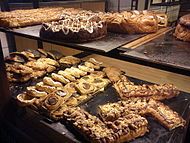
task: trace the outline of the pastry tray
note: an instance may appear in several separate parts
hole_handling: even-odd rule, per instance
[[[30,26],[22,28],[16,29],[8,29],[0,27],[0,31],[5,31],[10,32],[14,34],[29,38],[40,40],[53,43],[55,44],[59,44],[64,46],[77,47],[81,50],[92,50],[102,52],[108,52],[112,50],[122,46],[126,44],[144,36],[146,35],[144,34],[139,34],[131,35],[125,34],[107,33],[109,34],[105,37],[101,39],[83,43],[69,43],[61,41],[58,41],[50,39],[44,39],[39,36],[39,32],[41,27],[41,25],[38,25],[34,26]]]
[[[173,30],[170,31],[165,34],[164,34],[151,41],[144,44],[134,49],[126,49],[128,50],[124,53],[122,53],[122,56],[128,57],[132,58],[136,60],[144,61],[156,64],[165,66],[170,67],[173,69],[183,70],[187,72],[190,72],[190,43],[188,42],[184,42],[176,39],[173,35]]]
[[[149,117],[147,118],[149,123],[149,133],[146,133],[144,136],[131,141],[133,143],[144,143],[142,142],[153,143],[151,142],[158,143],[164,142],[173,143],[180,143],[184,142],[187,130],[190,117],[190,97],[189,93],[181,92],[179,96],[168,100],[163,101],[163,102],[174,110],[178,112],[187,122],[185,128],[178,128],[171,131],[169,131],[162,126],[151,118]],[[32,113],[34,117],[33,118],[37,118],[37,121],[31,126],[35,126],[35,124],[41,124],[47,128],[48,130],[52,130],[54,132],[51,134],[57,134],[62,137],[60,141],[73,142],[86,142],[83,137],[76,132],[71,125],[68,124],[63,121],[56,122],[51,120],[48,118],[39,114],[35,111],[27,107],[26,109],[26,113]],[[101,105],[110,102],[115,102],[119,100],[119,98],[118,94],[112,86],[111,85],[106,88],[104,92],[97,93],[93,98],[86,102],[80,105],[80,107],[84,109],[90,113],[97,116],[97,109],[98,105]],[[19,91],[15,88],[12,89],[13,92],[15,89],[14,95],[22,90],[27,86],[35,83],[37,82],[31,81],[20,86]],[[130,80],[137,84],[147,83],[147,82],[133,78],[129,77]],[[39,128],[37,129],[40,130],[43,134],[44,130],[45,129]],[[53,138],[54,141],[57,138]]]

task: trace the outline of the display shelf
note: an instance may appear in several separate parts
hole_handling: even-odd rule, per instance
[[[5,32],[12,33],[12,34],[28,38],[39,40],[46,42],[47,42],[60,45],[72,47],[72,48],[80,50],[85,50],[93,52],[108,52],[119,47],[135,40],[139,38],[144,36],[146,34],[141,34],[129,35],[123,34],[107,33],[109,34],[105,37],[101,39],[94,41],[82,43],[69,43],[62,41],[58,41],[50,39],[46,39],[42,38],[39,36],[39,32],[41,27],[41,25],[37,25],[35,26],[30,26],[22,28],[16,29],[12,29],[0,28],[0,31]]]
[[[190,71],[190,59],[189,61],[190,53],[190,46],[189,42],[184,42],[176,39],[173,35],[173,29],[172,29],[164,34],[158,36],[160,37],[157,37],[148,42],[131,49],[126,49],[126,52],[122,53],[122,55],[128,57],[133,58],[137,60],[140,60],[145,62],[149,62],[153,64],[156,64],[169,67],[175,69],[179,71],[184,71],[184,74],[189,75]]]
[[[8,112],[5,119],[9,121],[13,119],[9,117],[14,115],[14,120],[12,121],[17,128],[20,128],[27,133],[27,130],[32,129],[38,133],[36,136],[39,135],[43,136],[48,135],[48,140],[52,142],[76,142],[74,143],[86,142],[82,137],[77,134],[77,132],[73,131],[70,125],[62,121],[58,122],[54,122],[50,120],[46,117],[41,115],[37,112],[27,107],[24,111],[23,108],[14,107],[16,108],[10,110],[18,110],[12,114],[12,111]],[[175,143],[183,143],[185,138],[190,117],[190,97],[189,93],[181,92],[180,95],[174,98],[164,101],[164,103],[174,110],[178,112],[187,122],[185,128],[178,128],[174,130],[170,131],[166,129],[161,125],[151,118],[148,118],[150,132],[144,136],[131,141],[131,143],[152,142],[158,143],[162,142]],[[118,101],[118,96],[115,90],[111,85],[103,92],[99,93],[90,100],[84,103],[79,106],[92,114],[97,116],[97,106],[103,104],[110,102],[114,102]],[[133,78],[129,77],[131,81],[137,84],[142,84],[147,82]],[[40,140],[43,141],[43,139]]]

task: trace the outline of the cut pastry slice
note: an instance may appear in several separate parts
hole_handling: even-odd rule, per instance
[[[20,103],[20,105],[25,106],[32,105],[35,101],[37,99],[33,97],[26,94],[26,92],[23,93],[18,95],[17,94],[17,99]]]
[[[74,71],[73,67],[71,70],[71,68],[67,68],[66,67],[65,72],[69,73],[73,76],[77,78],[80,78],[80,74],[78,72],[77,73],[75,69]]]
[[[47,93],[44,91],[40,91],[36,90],[35,86],[29,86],[31,87],[27,87],[26,93],[31,96],[34,97],[38,98],[42,97],[47,96]]]
[[[59,82],[54,81],[52,78],[48,77],[44,77],[43,79],[43,83],[51,86],[58,87],[63,87],[63,85]]]
[[[52,86],[45,85],[43,82],[38,82],[40,83],[37,83],[35,88],[40,91],[44,91],[48,93],[54,92],[56,89],[56,87]]]
[[[63,76],[69,80],[72,81],[76,81],[75,77],[73,76],[69,73],[65,71],[60,70],[59,72],[58,70],[58,74],[62,75]]]
[[[89,72],[89,73],[94,71],[94,69],[92,68],[87,67],[83,65],[79,65],[78,68],[83,71],[88,72]]]
[[[93,93],[97,90],[95,86],[94,85],[87,82],[78,82],[80,83],[76,83],[75,86],[78,91],[82,94],[88,94]]]
[[[58,81],[64,84],[66,84],[70,82],[70,81],[63,76],[58,74],[52,73],[51,76],[55,81]]]

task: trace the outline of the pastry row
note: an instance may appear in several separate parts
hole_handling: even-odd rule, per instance
[[[81,62],[81,60],[75,57],[71,56],[62,57],[62,55],[56,55],[50,52],[47,52],[41,49],[37,49],[39,50],[28,50],[20,52],[14,52],[9,54],[11,55],[5,58],[6,65],[6,69],[9,82],[25,82],[31,79],[40,78],[38,77],[42,77],[47,74],[45,73],[50,73],[54,71],[60,67],[60,65],[69,66],[75,65]]]

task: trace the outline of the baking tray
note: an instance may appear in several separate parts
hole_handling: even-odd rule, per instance
[[[34,26],[30,26],[22,28],[10,30],[9,28],[9,31],[14,32],[12,33],[17,34],[26,37],[31,38],[44,40],[49,42],[56,43],[67,46],[84,48],[85,49],[89,49],[101,52],[108,52],[112,50],[122,46],[139,38],[145,35],[146,34],[139,34],[131,35],[125,34],[107,33],[109,34],[105,37],[101,39],[93,41],[83,43],[77,44],[79,43],[67,43],[62,41],[58,41],[50,39],[44,39],[39,36],[39,32],[41,27],[41,25],[38,25]]]
[[[166,142],[171,143],[180,143],[184,142],[189,122],[190,116],[190,95],[189,93],[181,92],[180,95],[174,98],[167,100],[163,101],[163,102],[174,110],[178,112],[187,122],[185,128],[178,128],[171,131],[169,131],[162,126],[151,118],[149,117],[147,118],[149,123],[149,127],[150,131],[143,136],[131,141],[131,143],[153,143],[151,142],[158,143]],[[28,108],[27,112],[32,112],[36,117],[40,116],[38,122],[47,128],[49,128],[55,132],[55,134],[59,134],[62,138],[63,141],[74,142],[83,143],[81,142],[86,142],[83,137],[76,132],[72,126],[68,124],[63,121],[58,122],[54,122],[46,117],[38,114],[37,112],[29,108]],[[110,86],[103,92],[101,92],[85,103],[81,104],[80,107],[84,109],[90,113],[98,117],[97,110],[98,105],[102,105],[107,103],[110,102],[115,102],[119,100],[120,100],[118,94],[115,89],[111,86]],[[137,84],[142,84],[147,82],[133,78],[129,77],[130,80]],[[45,130],[40,129],[42,133]]]
[[[162,35],[157,38],[138,47],[134,49],[129,49],[124,53],[122,53],[122,55],[127,57],[134,58],[137,60],[146,61],[160,65],[162,65],[173,68],[174,69],[182,69],[189,72],[190,70],[190,43],[188,42],[184,42],[176,39],[173,35],[174,30],[172,30]]]

